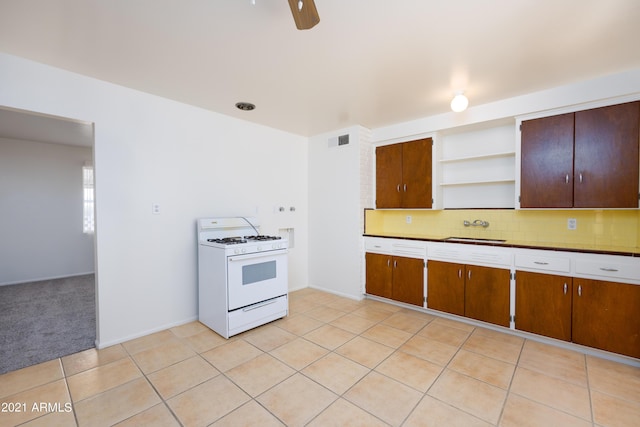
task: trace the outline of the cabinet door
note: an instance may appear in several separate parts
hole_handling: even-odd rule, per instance
[[[574,139],[574,113],[560,115],[525,121],[522,122],[521,133],[521,174],[520,205],[524,208],[536,208],[545,207],[554,208],[573,207],[573,161]]]
[[[574,285],[572,327],[572,340],[576,343],[634,357],[640,359],[640,317],[638,313],[640,309],[640,286],[610,282],[575,278]]]
[[[366,253],[366,293],[387,298],[392,298],[392,269],[391,264],[392,260],[392,256],[372,253]]]
[[[546,274],[518,271],[516,275],[515,316],[515,325],[516,329],[567,341],[571,340],[572,278]]]
[[[402,144],[402,183],[402,188],[403,196],[402,207],[407,208],[431,208],[432,204],[432,138],[427,138],[419,140],[408,142]]]
[[[466,271],[465,294],[465,316],[468,317],[502,326],[509,327],[510,323],[510,271],[505,269],[500,269],[487,267],[471,266],[467,266]]]
[[[377,208],[397,208],[401,207],[402,201],[402,194],[401,190],[402,178],[402,163],[403,153],[402,144],[394,144],[376,148],[376,204]]]
[[[401,257],[393,257],[393,274],[392,299],[403,302],[423,307],[424,303],[424,261],[420,259]]]
[[[450,263],[428,260],[427,278],[428,293],[427,304],[428,308],[463,316],[464,316],[465,286],[465,266],[461,264]]]
[[[638,183],[640,120],[640,102],[623,104],[576,112],[575,117],[575,150],[574,207],[627,208],[638,208]]]

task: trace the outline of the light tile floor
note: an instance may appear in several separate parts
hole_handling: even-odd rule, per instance
[[[290,293],[290,316],[226,340],[196,321],[98,351],[93,349],[0,376],[0,426],[181,426],[493,426],[640,426],[640,369],[490,330],[372,300],[355,301],[310,289]]]

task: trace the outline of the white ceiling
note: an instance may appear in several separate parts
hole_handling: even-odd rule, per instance
[[[229,0],[0,0],[0,51],[280,129],[307,136],[355,125],[374,128],[449,111],[449,102],[454,91],[465,90],[473,106],[578,81],[640,67],[640,0],[315,0],[321,21],[313,30],[297,31],[286,0]],[[233,107],[238,100],[256,103],[257,109],[246,113]]]

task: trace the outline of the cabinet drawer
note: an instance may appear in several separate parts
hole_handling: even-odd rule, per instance
[[[378,252],[391,253],[392,249],[392,243],[393,239],[377,238],[366,237],[365,240],[365,250],[368,252]]]
[[[620,260],[577,259],[576,262],[576,274],[583,275],[631,280],[640,283],[640,262],[631,259],[627,262]]]
[[[512,254],[508,252],[497,251],[482,249],[484,250],[473,250],[468,253],[467,258],[468,261],[483,264],[490,264],[506,266],[510,266],[512,262]]]
[[[447,262],[470,263],[484,265],[484,264],[510,266],[513,258],[512,254],[510,250],[501,250],[486,246],[449,243],[433,243],[428,246],[428,258]]]
[[[367,237],[365,240],[365,252],[382,253],[417,258],[426,258],[427,247],[426,242],[417,240],[392,239]]]
[[[515,263],[516,267],[565,273],[570,273],[571,263],[570,258],[552,257],[537,255],[531,255],[517,254],[515,258]]]
[[[392,243],[392,250],[394,254],[416,258],[425,258],[427,251],[426,246],[426,242],[421,241],[403,240],[397,240]]]

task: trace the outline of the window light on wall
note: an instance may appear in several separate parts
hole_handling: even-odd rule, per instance
[[[94,207],[94,170],[92,165],[85,165],[83,168],[83,233],[94,233],[95,228]]]

